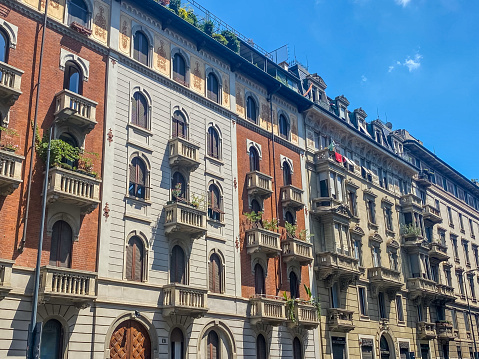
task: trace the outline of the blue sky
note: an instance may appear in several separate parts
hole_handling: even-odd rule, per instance
[[[477,110],[479,95],[479,0],[323,0],[277,1],[245,0],[233,3],[216,0],[199,0],[200,4],[269,52],[285,44],[289,45],[290,59],[297,58],[301,63],[309,65],[310,73],[316,72],[326,81],[328,97],[344,94],[350,102],[350,110],[361,107],[367,112],[369,121],[376,119],[379,113],[380,120],[392,122],[394,129],[406,128],[428,148],[468,178],[479,178],[479,128]]]

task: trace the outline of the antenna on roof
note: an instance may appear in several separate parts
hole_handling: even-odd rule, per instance
[[[377,119],[379,119],[379,111],[377,106]]]
[[[388,123],[387,113],[385,112],[386,123],[387,121]]]

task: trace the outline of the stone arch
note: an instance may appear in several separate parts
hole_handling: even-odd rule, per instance
[[[188,238],[183,238],[177,237],[170,240],[170,244],[168,250],[168,280],[170,280],[171,262],[171,258],[174,246],[179,246],[183,250],[185,262],[185,284],[189,286],[190,280],[190,259],[192,247],[190,243],[192,239]]]
[[[70,330],[70,326],[66,319],[61,315],[59,314],[46,314],[48,315],[42,318],[43,325],[45,325],[48,321],[53,320],[55,320],[59,322],[62,328],[63,333],[62,338],[62,350],[61,357],[66,359],[68,356],[68,350],[71,332]]]
[[[65,72],[66,64],[69,61],[74,63],[81,69],[83,77],[83,81],[87,82],[89,78],[89,61],[84,59],[77,55],[72,53],[69,51],[62,48],[61,50],[60,57],[60,69]]]
[[[263,268],[265,279],[267,278],[268,274],[268,264],[267,259],[266,259],[259,255],[254,255],[254,256],[251,261],[251,271],[254,277],[255,272],[255,268],[256,264],[258,264]]]
[[[389,330],[382,330],[384,331],[380,331],[379,330],[377,343],[379,352],[378,358],[381,359],[381,340],[383,337],[386,341],[389,349],[389,359],[395,359],[397,350],[396,349],[396,344],[397,340]]]
[[[197,358],[200,359],[202,358],[202,353],[201,349],[204,341],[208,334],[211,330],[215,330],[220,338],[220,342],[225,342],[228,355],[227,359],[237,359],[237,354],[236,343],[234,339],[233,333],[227,325],[221,321],[216,320],[208,323],[204,326],[198,338],[197,349]]]
[[[79,240],[79,233],[81,225],[79,216],[74,216],[68,213],[64,212],[59,212],[48,216],[46,231],[48,236],[52,236],[54,224],[59,221],[63,221],[67,223],[71,227],[73,240],[75,242]]]
[[[173,106],[171,114],[172,117],[176,111],[180,112],[184,117],[188,125],[190,124],[190,119],[188,113],[188,112],[185,108],[181,107],[179,105]]]
[[[182,49],[178,47],[175,47],[171,49],[171,55],[170,53],[171,59],[171,63],[173,63],[174,56],[177,54],[181,55],[183,58],[185,62],[186,73],[189,74],[190,68],[190,57],[187,52]]]
[[[17,48],[16,47],[18,35],[18,27],[2,19],[0,19],[0,26],[8,37],[9,39],[9,47],[13,49]]]
[[[129,163],[136,157],[138,157],[145,162],[145,164],[149,172],[151,169],[151,165],[149,160],[147,156],[143,153],[138,151],[133,151],[129,157]]]
[[[257,150],[259,157],[260,161],[262,158],[262,149],[261,145],[251,140],[247,139],[247,153],[249,154],[251,146]]]

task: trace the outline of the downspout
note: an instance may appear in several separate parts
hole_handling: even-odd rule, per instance
[[[42,35],[41,47],[39,63],[39,68],[37,84],[37,88],[35,108],[34,113],[33,134],[31,146],[30,162],[29,167],[29,175],[27,187],[27,199],[25,213],[25,218],[22,238],[20,243],[18,247],[18,251],[22,254],[25,246],[28,223],[32,181],[34,153],[37,130],[38,111],[41,83],[42,67],[44,51],[45,37],[47,24],[48,14],[48,8],[49,0],[46,0],[45,5],[45,11]],[[39,251],[43,250],[39,246]]]

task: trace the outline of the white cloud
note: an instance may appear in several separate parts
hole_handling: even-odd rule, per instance
[[[408,57],[405,61],[403,65],[409,68],[409,72],[411,72],[418,69],[421,65],[421,63],[422,55],[418,54],[417,53],[414,57],[414,59],[412,59]]]
[[[363,82],[367,82],[368,78],[367,80],[367,76],[366,78],[363,74],[361,77],[361,81]]]
[[[393,66],[389,66],[388,72],[392,72],[393,71],[395,67]]]
[[[405,7],[408,5],[411,0],[395,0],[395,1],[397,4],[402,6]]]

